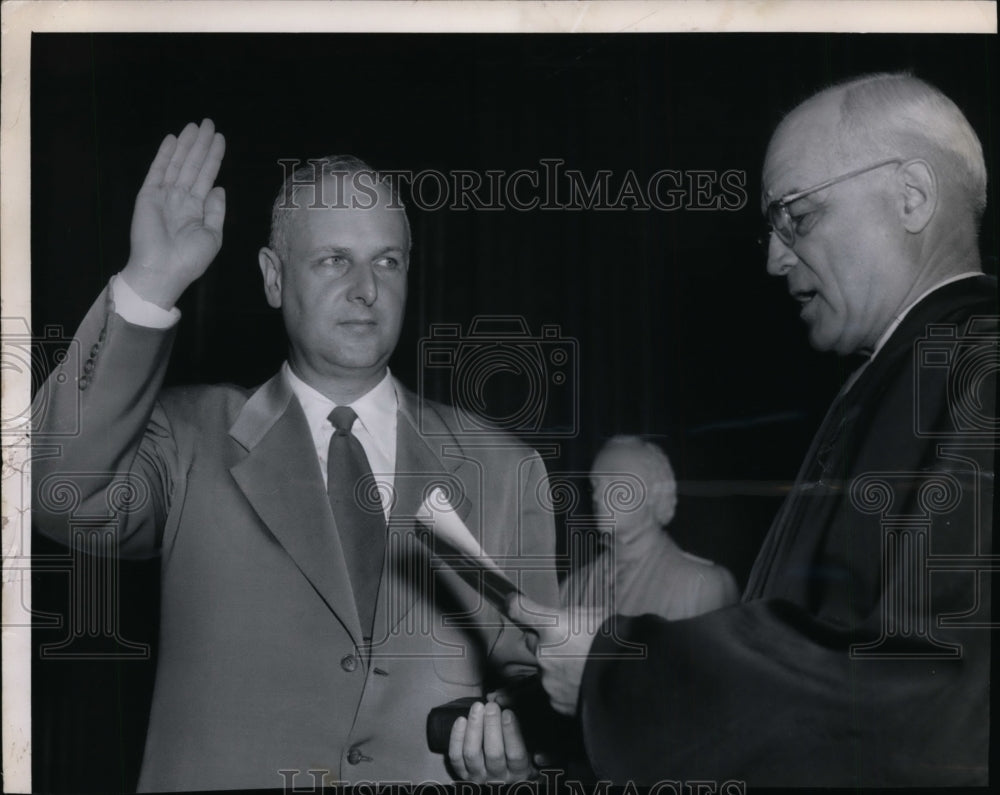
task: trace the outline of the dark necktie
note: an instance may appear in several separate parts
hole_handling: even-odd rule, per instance
[[[329,447],[327,469],[329,499],[338,530],[357,606],[363,634],[367,639],[371,637],[385,546],[386,524],[375,481],[363,448],[358,440],[351,432],[351,428],[358,415],[349,406],[337,406],[328,417],[334,428]]]

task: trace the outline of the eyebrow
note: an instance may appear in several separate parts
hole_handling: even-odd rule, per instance
[[[339,254],[350,253],[351,249],[348,247],[332,246],[327,245],[323,246],[319,246],[309,250],[306,253],[306,257],[313,257],[322,254]]]
[[[322,254],[353,254],[355,250],[350,247],[344,246],[335,246],[328,245],[317,247],[308,251],[306,257],[313,257]],[[375,256],[378,257],[391,252],[402,254],[406,252],[403,248],[395,245],[391,245],[381,248],[375,252]]]

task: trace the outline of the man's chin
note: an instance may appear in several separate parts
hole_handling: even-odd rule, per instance
[[[383,347],[375,340],[361,340],[339,337],[328,342],[324,358],[339,367],[365,369],[376,367],[387,358]]]
[[[311,370],[324,377],[342,377],[355,378],[378,373],[385,370],[388,358],[375,350],[359,350],[344,346],[329,348],[312,356],[300,358],[300,362],[307,362],[306,366],[295,368]]]
[[[370,373],[375,373],[385,369],[386,363],[385,359],[378,357],[339,357],[331,361],[331,371],[347,374],[351,374],[362,375]]]
[[[859,344],[849,339],[845,339],[841,337],[836,338],[826,335],[814,334],[810,333],[809,340],[811,347],[815,350],[821,352],[831,352],[841,356],[848,356],[860,353],[859,348]]]
[[[811,347],[818,351],[828,351],[832,349],[833,345],[833,340],[814,325],[808,330],[808,340]]]

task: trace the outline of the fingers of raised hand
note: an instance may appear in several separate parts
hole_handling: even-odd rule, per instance
[[[221,155],[214,158],[209,158],[209,153],[220,148],[224,151],[224,140],[215,133],[214,123],[206,118],[196,130],[194,135],[180,165],[175,184],[181,188],[191,189],[194,194],[203,198],[213,184],[221,159]],[[200,184],[204,190],[199,194],[196,188]],[[178,149],[180,149],[181,139],[179,139]]]
[[[166,170],[176,148],[177,142],[177,138],[172,134],[168,134],[162,141],[155,157],[148,171],[143,183],[142,188],[154,188],[160,186],[163,182]]]
[[[210,190],[205,200],[204,221],[205,226],[217,234],[221,235],[225,213],[226,204],[225,197],[225,191],[220,185]]]
[[[215,131],[214,124],[210,119],[204,119],[200,125],[188,123],[176,139],[170,135],[164,140],[144,183],[144,187],[180,188],[203,200],[212,188],[225,152],[225,138]]]
[[[214,132],[209,140],[191,188],[193,194],[201,198],[207,196],[212,189],[224,156],[226,145],[225,139],[220,133]],[[184,175],[183,169],[181,175],[183,179]]]
[[[171,187],[177,183],[178,177],[195,141],[199,135],[201,127],[192,122],[186,125],[177,138],[175,146],[166,167],[161,184],[162,187]]]

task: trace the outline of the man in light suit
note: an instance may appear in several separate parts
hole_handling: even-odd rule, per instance
[[[177,319],[176,300],[206,269],[221,247],[226,194],[214,184],[226,142],[207,120],[164,139],[135,202],[129,261],[85,316],[70,354],[42,388],[48,407],[35,431],[36,445],[57,438],[58,446],[39,447],[33,464],[34,516],[42,532],[71,545],[73,521],[87,516],[112,528],[117,554],[162,557],[161,627],[156,681],[140,779],[140,790],[273,788],[345,781],[449,781],[455,773],[471,778],[515,779],[533,772],[513,715],[477,704],[467,719],[471,728],[502,714],[505,731],[447,761],[427,749],[424,724],[431,708],[461,696],[481,696],[489,682],[531,673],[535,664],[522,635],[453,572],[435,566],[414,533],[423,498],[438,484],[483,546],[533,598],[555,601],[552,518],[541,505],[546,470],[535,452],[502,433],[463,439],[460,410],[419,400],[388,374],[387,363],[398,339],[406,298],[410,242],[408,221],[391,189],[353,161],[338,160],[307,189],[290,179],[275,204],[271,241],[258,255],[268,303],[281,309],[289,339],[289,358],[279,373],[255,391],[229,386],[192,386],[161,390]],[[373,574],[364,574],[354,557],[372,545],[339,517],[333,493],[339,477],[332,439],[339,433],[362,450],[379,495],[366,495],[385,533]],[[353,409],[347,430],[334,430],[334,407]],[[79,435],[57,436],[79,418]],[[324,189],[331,202],[314,201]]]
[[[686,620],[670,622],[651,616],[610,618],[601,633],[568,631],[568,615],[555,626],[540,627],[542,680],[557,710],[580,716],[589,758],[599,776],[648,784],[665,779],[733,781],[760,786],[985,786],[989,780],[991,547],[997,420],[997,282],[982,273],[976,235],[986,202],[986,170],[981,143],[959,108],[939,90],[908,74],[868,75],[821,91],[790,112],[771,138],[764,163],[762,207],[769,223],[767,273],[785,279],[815,349],[866,357],[836,397],[763,544],[741,604]]]

